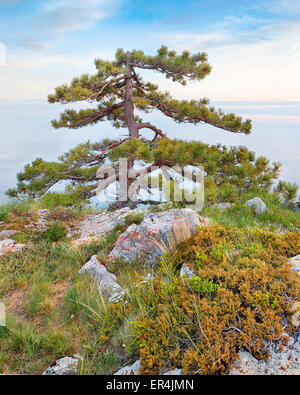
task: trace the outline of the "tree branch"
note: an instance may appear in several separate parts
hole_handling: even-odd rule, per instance
[[[143,128],[147,128],[153,130],[155,132],[155,136],[154,141],[157,136],[158,135],[159,135],[164,138],[166,136],[161,130],[157,128],[153,125],[149,123],[141,123],[137,125],[137,130],[139,130]]]

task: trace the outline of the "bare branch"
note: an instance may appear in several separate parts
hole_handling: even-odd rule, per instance
[[[158,134],[159,135],[162,137],[166,137],[166,136],[161,130],[157,128],[153,125],[149,123],[141,123],[137,125],[137,130],[139,130],[143,128],[147,128],[153,130],[155,132],[155,136],[154,141]]]

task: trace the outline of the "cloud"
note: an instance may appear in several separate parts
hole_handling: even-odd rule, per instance
[[[300,54],[300,23],[276,23],[266,24],[255,30],[249,31],[236,31],[232,28],[222,25],[221,29],[213,28],[214,33],[202,33],[196,30],[178,32],[174,34],[155,33],[155,39],[159,39],[166,45],[178,51],[189,48],[192,52],[207,51],[209,60],[213,68],[211,75],[199,83],[191,82],[186,89],[170,83],[162,78],[159,79],[159,85],[165,89],[169,90],[174,96],[182,98],[187,97],[192,98],[209,97],[213,100],[235,100],[239,101],[250,100],[299,101],[300,83],[299,76]],[[207,30],[211,31],[210,26]]]
[[[15,45],[24,49],[32,50],[37,51],[42,51],[54,48],[54,44],[50,42],[40,40],[33,36],[22,36],[24,37],[14,39],[14,43]]]
[[[14,15],[5,19],[5,14],[1,15],[0,23],[3,22],[2,30],[6,33],[12,27],[9,23],[9,19],[14,20],[16,26],[7,37],[7,44],[13,47],[37,51],[43,51],[55,48],[62,42],[62,38],[66,38],[66,34],[76,31],[82,31],[90,29],[94,24],[111,16],[115,13],[121,5],[123,0],[58,0],[44,1],[33,1],[30,3],[31,11],[24,13],[17,9],[14,11]],[[0,5],[17,5],[25,0],[17,0],[9,2],[8,0],[0,0]]]
[[[300,4],[298,0],[279,0],[279,1],[272,2],[274,1],[268,3],[266,7],[268,11],[276,14],[283,15],[290,15],[295,16],[295,17],[300,15]]]
[[[87,29],[96,22],[106,18],[113,14],[117,9],[120,3],[119,0],[84,0],[86,1],[74,0],[70,1],[62,0],[60,1],[54,1],[43,5],[36,25],[40,28],[49,30],[53,32],[64,32],[76,30],[83,30]]]
[[[48,94],[53,92],[54,87],[71,81],[73,77],[78,76],[84,73],[95,73],[94,59],[100,57],[104,59],[111,58],[113,54],[112,52],[97,51],[85,52],[84,55],[80,54],[58,54],[46,52],[36,52],[21,50],[13,54],[10,54],[7,58],[6,66],[0,68],[0,100],[32,100],[39,99],[46,100]]]

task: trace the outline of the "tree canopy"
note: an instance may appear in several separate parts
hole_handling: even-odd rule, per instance
[[[184,85],[190,80],[200,80],[206,77],[211,71],[211,66],[207,63],[207,53],[191,54],[187,51],[183,51],[181,55],[177,55],[175,51],[171,51],[163,45],[158,51],[156,56],[147,56],[141,51],[124,52],[121,48],[116,51],[115,60],[110,62],[99,59],[94,60],[97,71],[93,76],[85,74],[78,78],[74,78],[70,85],[63,85],[55,89],[55,93],[48,96],[49,102],[66,104],[78,101],[86,101],[97,104],[95,107],[78,111],[68,109],[63,112],[58,120],[51,121],[55,129],[64,127],[74,129],[99,122],[109,120],[114,127],[128,127],[129,137],[139,137],[139,131],[144,128],[151,128],[156,135],[165,136],[162,132],[155,126],[134,114],[134,107],[145,113],[156,110],[180,123],[186,122],[195,124],[204,123],[232,132],[249,134],[251,130],[251,121],[247,120],[243,122],[242,118],[231,113],[227,114],[210,106],[207,98],[195,100],[175,100],[169,92],[161,92],[156,84],[144,81],[138,70],[153,70],[161,73],[167,78]]]

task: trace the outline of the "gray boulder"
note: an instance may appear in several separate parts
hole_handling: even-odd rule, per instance
[[[105,294],[109,297],[109,302],[115,303],[119,301],[123,296],[125,291],[121,288],[117,281],[117,279],[115,275],[107,270],[105,266],[100,262],[96,255],[95,255],[80,269],[79,274],[83,274],[85,273],[91,276],[95,279],[98,284],[98,288],[100,293]]]
[[[49,367],[43,372],[43,375],[75,375],[77,372],[79,357],[65,357],[58,360]]]
[[[256,197],[246,202],[246,205],[251,209],[257,214],[260,214],[266,211],[267,209],[267,207],[263,201],[258,197]]]
[[[208,220],[199,216],[197,213],[190,209],[174,209],[169,211],[163,212],[146,214],[143,219],[141,225],[132,224],[118,239],[115,246],[111,252],[110,257],[114,259],[122,259],[129,263],[141,258],[154,262],[157,257],[161,257],[166,252],[174,251],[180,243],[187,240],[197,231],[197,227],[203,226],[207,224]]]

